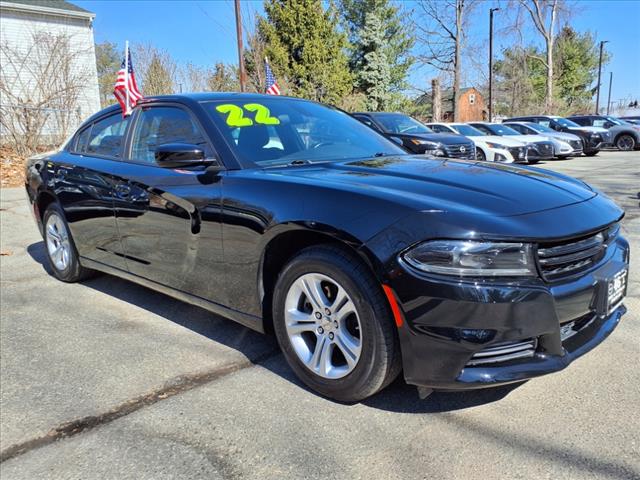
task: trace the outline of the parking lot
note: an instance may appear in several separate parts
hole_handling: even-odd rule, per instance
[[[82,284],[62,284],[47,273],[44,244],[28,211],[23,188],[1,190],[1,265],[0,474],[3,480],[45,478],[132,478],[366,479],[483,478],[625,479],[640,478],[640,212],[640,152],[602,152],[596,157],[544,162],[538,165],[577,177],[600,188],[627,211],[622,229],[631,244],[631,273],[626,304],[629,311],[610,339],[563,371],[513,387],[462,393],[437,393],[421,401],[415,390],[399,380],[377,396],[356,405],[343,405],[322,398],[303,387],[287,367],[273,340],[199,309],[105,274]]]

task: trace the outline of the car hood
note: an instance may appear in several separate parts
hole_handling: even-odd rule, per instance
[[[303,182],[310,186],[328,190],[327,196],[334,203],[348,197],[342,193],[358,194],[377,198],[408,206],[418,211],[461,212],[478,215],[511,216],[556,208],[585,201],[597,195],[588,185],[569,177],[539,169],[516,167],[505,164],[491,164],[484,162],[448,160],[407,155],[396,157],[385,157],[354,161],[334,162],[276,169],[269,172],[287,176],[289,180]],[[332,194],[330,190],[341,190],[340,194]]]
[[[435,142],[441,143],[446,145],[469,144],[470,140],[466,137],[462,135],[458,134],[450,133],[429,133],[427,134],[413,134],[408,136],[418,139]]]
[[[550,138],[554,138],[558,140],[567,142],[568,141],[581,141],[580,137],[576,135],[570,133],[560,132],[550,132],[544,134],[550,137]]]
[[[497,143],[503,145],[507,147],[519,147],[524,146],[525,142],[511,138],[503,136],[491,135],[485,135],[481,136],[477,136],[469,137],[476,142],[485,142]]]

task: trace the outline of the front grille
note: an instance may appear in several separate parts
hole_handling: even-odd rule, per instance
[[[526,151],[525,147],[509,147],[507,150],[510,152],[515,162],[516,161],[525,161],[527,157],[526,156]]]
[[[537,252],[539,268],[544,279],[550,281],[554,281],[574,274],[587,269],[599,260],[603,254],[606,247],[605,240],[605,236],[603,232],[579,239],[570,241],[539,245]]]
[[[536,339],[529,339],[517,342],[504,342],[490,346],[474,354],[471,359],[467,362],[467,366],[475,366],[512,360],[522,358],[532,357],[535,353],[537,341]]]
[[[535,157],[548,158],[553,157],[554,153],[553,148],[553,144],[549,142],[539,142],[529,146],[528,149],[529,157]]]
[[[445,152],[447,157],[452,158],[475,159],[475,148],[473,144],[469,143],[468,144],[444,145]]]

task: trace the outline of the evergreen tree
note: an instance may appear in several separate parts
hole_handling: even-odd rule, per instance
[[[101,105],[103,108],[116,102],[113,92],[116,76],[121,64],[122,54],[118,49],[115,43],[107,42],[95,44],[95,50],[100,99]]]
[[[154,53],[144,74],[143,85],[143,92],[145,96],[169,94],[174,93],[172,73],[161,57]]]
[[[273,0],[264,2],[266,17],[259,20],[259,32],[265,42],[265,52],[277,77],[283,77],[293,91],[288,93],[298,96],[328,103],[339,103],[342,97],[351,92],[353,83],[345,51],[348,46],[347,36],[337,30],[338,23],[337,14],[332,4],[325,10],[321,0]]]
[[[558,34],[554,43],[554,58],[557,75],[556,79],[557,93],[561,100],[571,109],[580,109],[588,107],[594,94],[591,86],[596,80],[598,71],[599,53],[595,40],[589,32],[580,34],[567,25]],[[606,63],[608,55],[602,61]]]
[[[355,86],[357,90],[364,93],[367,97],[368,108],[374,110],[398,109],[405,99],[401,93],[407,86],[406,80],[409,69],[415,60],[409,53],[415,42],[415,38],[401,18],[402,13],[399,7],[391,4],[389,0],[340,0],[340,7],[345,27],[348,33],[351,44],[350,66],[355,75]],[[386,95],[380,94],[383,89]]]

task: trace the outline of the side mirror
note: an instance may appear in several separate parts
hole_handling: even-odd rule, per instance
[[[160,145],[155,149],[155,159],[158,165],[164,168],[174,168],[195,166],[210,163],[205,160],[205,154],[203,149],[197,145],[181,143],[172,143]]]
[[[398,137],[392,136],[390,136],[389,139],[393,141],[400,146],[402,146],[404,145],[402,139]]]

